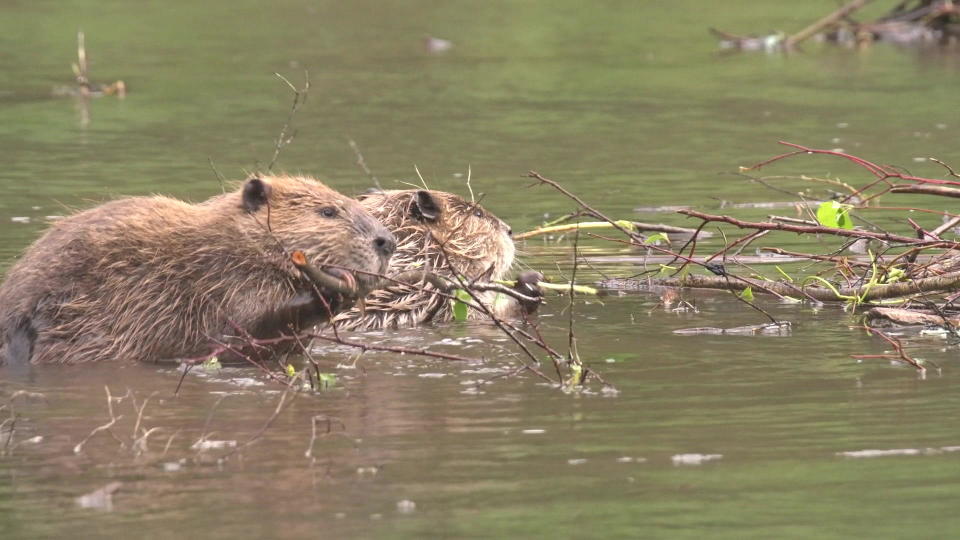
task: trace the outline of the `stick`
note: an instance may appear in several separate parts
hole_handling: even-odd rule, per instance
[[[541,235],[562,232],[578,231],[581,229],[592,229],[613,228],[619,226],[625,229],[631,229],[634,227],[632,222],[625,220],[618,220],[616,224],[607,222],[580,222],[576,223],[541,227],[536,229],[519,234],[514,236],[514,240],[520,240]]]
[[[852,1],[791,36],[785,40],[784,45],[787,50],[793,50],[800,43],[811,37],[826,28],[833,25],[870,2],[872,0],[852,0]]]
[[[956,198],[960,198],[960,189],[950,188],[941,186],[929,185],[898,185],[891,187],[890,192],[895,193],[901,193],[922,194],[942,196]]]
[[[356,297],[358,293],[357,287],[355,281],[351,283],[346,279],[342,280],[314,268],[308,263],[303,252],[298,250],[293,252],[290,257],[291,262],[314,284],[322,289],[327,289],[351,297]],[[350,274],[343,274],[352,278]]]
[[[348,139],[348,144],[355,153],[357,160],[357,164],[361,169],[373,182],[377,190],[384,191],[378,179],[367,165],[357,143],[352,139]]]
[[[83,447],[93,436],[102,431],[107,430],[115,424],[119,420],[123,418],[123,415],[113,418],[107,423],[102,425],[95,428],[79,443],[73,448],[73,453],[78,454],[82,452]]]
[[[309,73],[305,69],[304,74],[305,81],[303,89],[298,90],[290,81],[277,72],[273,74],[283,81],[294,93],[294,99],[286,121],[276,141],[273,157],[265,170],[271,171],[280,156],[281,149],[292,141],[294,134],[287,135],[295,115],[301,105],[305,103],[310,86]]]

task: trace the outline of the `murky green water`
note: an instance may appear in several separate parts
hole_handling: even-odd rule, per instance
[[[677,336],[674,329],[708,325],[728,327],[764,321],[743,304],[719,294],[690,295],[700,312],[673,313],[658,308],[656,296],[609,297],[576,305],[580,350],[621,392],[565,396],[531,377],[501,379],[477,391],[476,383],[515,365],[515,353],[491,327],[457,325],[367,338],[412,346],[437,346],[487,360],[486,364],[463,365],[376,354],[361,358],[360,369],[336,368],[351,352],[321,349],[324,364],[339,375],[335,389],[297,397],[255,443],[229,456],[230,448],[203,451],[191,448],[204,435],[241,444],[258,434],[279,400],[280,392],[252,369],[188,377],[178,398],[171,397],[179,374],[149,365],[43,368],[24,374],[0,370],[0,396],[30,390],[46,398],[17,398],[12,456],[0,457],[0,533],[4,537],[949,537],[960,531],[955,509],[960,478],[956,350],[935,339],[914,342],[914,355],[938,362],[944,373],[920,380],[912,370],[878,361],[857,364],[850,353],[882,353],[884,344],[850,327],[857,323],[839,308],[762,304],[776,316],[795,323],[791,337]],[[347,140],[355,140],[381,184],[413,180],[415,163],[432,187],[463,192],[467,166],[487,205],[520,231],[574,208],[570,202],[544,188],[525,189],[521,175],[532,168],[554,178],[611,215],[684,225],[682,217],[634,210],[635,207],[686,205],[716,211],[720,203],[790,200],[729,173],[779,152],[778,139],[840,149],[882,162],[910,166],[912,173],[938,175],[941,171],[913,159],[931,155],[956,164],[958,56],[878,47],[864,54],[810,45],[805,55],[717,55],[708,25],[739,33],[795,29],[834,6],[833,2],[4,2],[0,8],[0,268],[41,232],[45,218],[118,195],[158,192],[198,200],[220,190],[208,160],[230,179],[270,162],[276,135],[283,125],[293,96],[271,73],[280,72],[300,86],[309,69],[309,101],[295,118],[296,138],[280,157],[279,168],[318,175],[343,192],[360,192],[372,182],[358,167]],[[86,31],[93,78],[125,81],[130,91],[125,100],[50,97],[53,86],[70,83],[76,30]],[[159,428],[147,440],[146,453],[131,450],[137,414],[130,397],[115,405],[114,437],[96,434],[77,454],[73,450],[95,428],[109,420],[103,386],[118,396],[131,392],[140,406],[142,427]],[[770,174],[843,174],[846,181],[865,181],[864,173],[835,160],[809,158],[772,168]],[[570,258],[570,245],[523,244],[523,264],[551,272]],[[580,275],[598,278],[597,270],[626,277],[637,270],[610,257],[623,256],[616,248],[587,243],[596,267]],[[543,310],[542,321],[548,341],[566,343],[565,301],[556,298]],[[306,458],[314,416],[338,418]],[[421,44],[428,34],[454,40],[447,54],[428,55]],[[110,502],[79,498],[114,482],[121,483]],[[865,458],[839,452],[904,449],[896,455]],[[727,211],[744,218],[763,218],[767,209]],[[922,226],[940,221],[938,216],[917,216]],[[876,220],[903,230],[879,211]]]

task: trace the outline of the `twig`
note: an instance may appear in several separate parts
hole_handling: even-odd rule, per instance
[[[547,184],[559,191],[576,202],[583,208],[595,216],[613,225],[612,226],[633,239],[634,233],[590,206],[581,199],[564,188],[556,182],[550,179],[544,177],[539,173],[535,171],[529,171],[526,176],[530,178],[536,179],[541,183]]]
[[[332,428],[334,421],[340,426],[342,430],[346,429],[345,424],[339,419],[323,415],[316,415],[311,418],[311,437],[304,455],[307,459],[313,457],[313,449],[317,436],[317,424],[318,420],[325,420],[327,424],[327,428],[323,435],[328,435],[332,433]]]
[[[101,431],[108,430],[119,420],[123,418],[123,415],[113,418],[108,422],[95,428],[79,443],[73,448],[73,452],[77,454],[81,453],[84,445],[95,435]]]
[[[136,403],[136,400],[132,398],[131,402],[137,415],[133,431],[132,437],[135,441],[137,439],[140,426],[144,410],[151,398],[155,396],[157,392],[153,392],[152,394],[145,399],[142,405],[138,407]]]
[[[282,393],[274,411],[260,429],[246,441],[242,444],[238,445],[222,457],[225,459],[256,442],[269,428],[283,410],[288,395],[292,393],[294,397],[289,401],[292,404],[299,392],[295,391],[297,381],[301,379],[306,372],[302,371],[289,380],[286,390]]]
[[[220,187],[222,191],[222,193],[226,193],[226,180],[225,178],[216,167],[213,161],[212,157],[208,156],[208,162],[210,166],[218,181]]]
[[[902,343],[897,339],[893,338],[878,330],[865,325],[862,327],[869,333],[875,334],[889,343],[895,350],[898,355],[851,355],[851,357],[860,359],[871,358],[878,358],[882,357],[896,359],[914,367],[920,374],[922,378],[926,373],[926,367],[908,355],[903,349]]]
[[[308,92],[310,87],[309,74],[307,70],[304,70],[304,87],[298,90],[291,82],[279,73],[274,73],[274,75],[283,81],[293,91],[294,96],[292,105],[286,121],[277,138],[272,159],[266,169],[268,172],[272,170],[278,159],[281,152],[282,148],[292,142],[295,133],[288,134],[294,117],[300,106],[306,102]]]
[[[371,179],[378,190],[383,191],[383,188],[378,179],[367,165],[358,145],[353,139],[348,139],[348,144],[355,153],[357,160],[357,164],[366,175]]]
[[[214,413],[222,401],[227,398],[231,394],[222,394],[212,406],[207,416],[199,438],[196,444],[195,442],[193,446],[197,446],[197,444],[206,440],[207,431],[212,420]]]
[[[484,314],[531,359],[534,365],[526,364],[526,369],[547,381],[556,384],[562,384],[562,381],[554,381],[535,366],[539,365],[539,361],[526,344],[507,328],[503,321],[496,316],[484,303],[479,297],[476,292],[472,291],[465,283],[460,272],[452,263],[444,247],[443,243],[438,243],[439,251],[446,265],[451,271],[464,290],[468,293]],[[554,361],[558,360],[554,357]]]
[[[942,166],[947,169],[948,173],[953,177],[960,178],[960,174],[957,174],[951,166],[938,159],[932,157],[928,157],[928,160],[936,163]]]

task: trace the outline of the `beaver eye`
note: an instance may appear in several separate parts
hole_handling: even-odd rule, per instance
[[[474,215],[479,218],[483,218],[483,214],[482,210],[478,209],[474,211]]]
[[[320,209],[319,212],[323,217],[330,218],[336,217],[337,213],[338,213],[336,208],[332,206],[327,206]]]

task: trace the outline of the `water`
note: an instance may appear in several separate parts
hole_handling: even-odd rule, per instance
[[[856,329],[857,320],[837,307],[814,308],[761,301],[768,312],[795,323],[789,337],[680,336],[676,328],[757,324],[764,318],[727,295],[688,295],[700,312],[666,313],[653,295],[616,296],[576,304],[579,350],[620,392],[567,396],[528,376],[475,385],[516,365],[515,351],[490,327],[457,325],[366,337],[379,342],[441,348],[487,361],[470,365],[387,355],[367,354],[350,370],[351,351],[322,347],[318,354],[338,383],[323,394],[298,396],[257,436],[281,400],[280,388],[249,368],[187,378],[177,399],[178,372],[150,365],[43,368],[27,374],[0,371],[0,397],[25,389],[46,396],[14,400],[17,418],[12,455],[0,458],[0,535],[11,538],[79,536],[329,537],[703,537],[946,537],[960,529],[953,507],[958,486],[956,353],[935,337],[911,342],[911,353],[944,367],[922,380],[911,369],[877,360],[858,362],[848,355],[881,353],[886,345]],[[690,226],[693,220],[633,208],[680,204],[717,212],[722,200],[736,203],[791,200],[730,173],[781,151],[777,139],[846,151],[934,176],[943,172],[913,158],[932,155],[956,165],[957,115],[948,107],[959,79],[955,55],[878,47],[862,54],[810,44],[802,55],[718,55],[706,26],[742,33],[797,29],[835,3],[706,5],[701,2],[581,4],[577,2],[445,3],[230,2],[174,5],[80,2],[7,3],[0,24],[7,41],[0,59],[0,146],[7,157],[0,178],[0,267],[5,267],[43,229],[46,217],[121,195],[158,192],[198,201],[220,190],[209,161],[232,180],[269,162],[293,95],[272,73],[280,72],[300,88],[309,69],[308,101],[292,120],[297,136],[281,153],[278,168],[317,175],[344,192],[355,193],[371,186],[347,140],[354,140],[383,186],[414,181],[416,164],[431,187],[462,192],[468,166],[487,207],[522,231],[575,206],[546,187],[527,188],[521,174],[536,168],[611,215]],[[69,81],[77,28],[85,30],[94,80],[124,79],[130,92],[125,100],[53,98],[50,90]],[[865,182],[866,173],[834,159],[812,157],[776,165],[766,173],[840,175],[852,184]],[[554,273],[569,271],[570,245],[533,240],[521,245],[522,264]],[[617,247],[584,241],[596,268],[580,269],[584,280],[636,272]],[[546,339],[566,344],[567,302],[555,297],[541,313]],[[113,435],[98,432],[75,454],[74,447],[109,418],[104,385],[118,397]],[[138,406],[149,396],[140,426],[154,429],[143,453],[131,448]],[[780,236],[769,243],[825,252],[839,243]],[[428,55],[420,42],[428,34],[455,42],[447,54]],[[191,448],[203,436],[214,441],[255,442],[238,450]],[[897,231],[909,230],[896,213],[878,211],[873,218]],[[335,418],[330,436],[323,421],[309,458],[312,418]],[[847,457],[839,452],[909,449],[893,456]],[[938,201],[890,197],[885,205],[947,205]],[[770,210],[724,210],[744,219],[764,218]],[[84,497],[114,482],[121,483],[112,497]],[[923,226],[939,223],[939,216],[916,216]],[[783,179],[788,192],[810,186]]]

